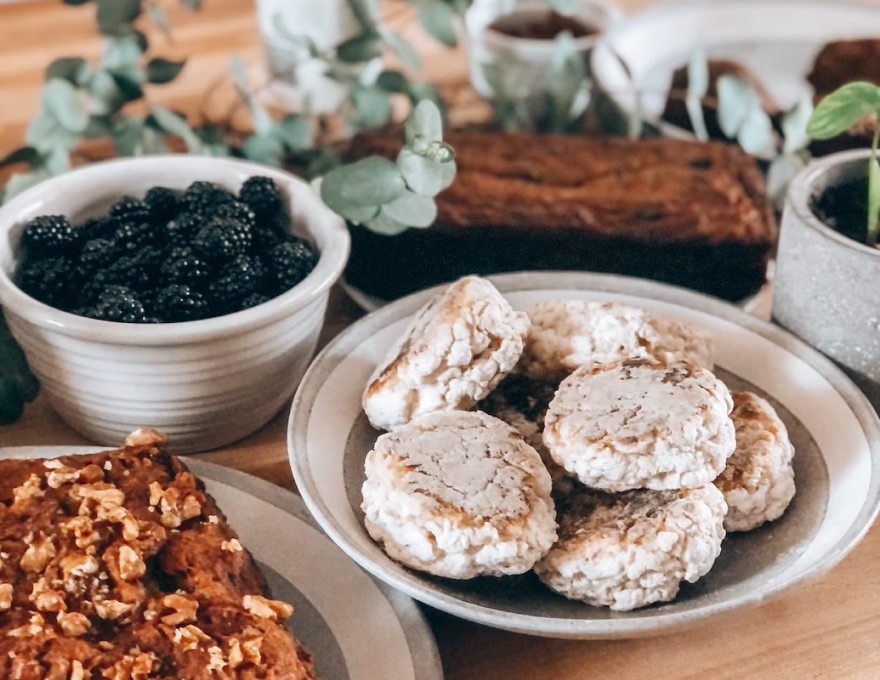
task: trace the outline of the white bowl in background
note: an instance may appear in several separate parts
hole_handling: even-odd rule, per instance
[[[175,454],[206,450],[233,442],[259,429],[289,402],[314,353],[331,286],[341,276],[349,251],[349,235],[343,220],[326,207],[306,183],[287,173],[245,161],[189,156],[160,156],[111,161],[92,165],[46,181],[14,198],[0,209],[0,300],[11,332],[23,348],[53,407],[72,427],[91,440],[106,445],[118,445],[128,433],[139,427],[152,427],[167,434]],[[158,185],[181,190],[196,180],[209,181],[235,192],[251,175],[271,176],[290,200],[293,232],[314,242],[321,253],[317,266],[299,285],[268,302],[237,313],[198,321],[163,324],[125,324],[86,318],[55,309],[25,294],[13,282],[17,245],[26,222],[40,215],[63,214],[75,223],[104,213],[123,195],[143,196],[150,187]]]

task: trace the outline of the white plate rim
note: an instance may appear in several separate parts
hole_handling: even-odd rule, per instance
[[[368,315],[345,330],[317,356],[303,380],[293,400],[288,425],[288,453],[292,472],[298,488],[312,515],[329,537],[354,560],[373,575],[421,602],[459,617],[485,625],[525,634],[572,639],[607,639],[653,635],[697,624],[710,617],[759,605],[823,575],[840,562],[867,533],[880,511],[880,420],[867,398],[833,362],[783,329],[758,319],[723,301],[688,290],[644,279],[592,273],[527,272],[486,277],[503,293],[545,290],[579,290],[630,295],[687,307],[739,325],[773,342],[807,363],[829,382],[847,404],[862,427],[871,452],[871,479],[867,499],[852,525],[829,553],[805,573],[776,586],[733,601],[716,603],[707,608],[635,619],[586,620],[556,619],[503,612],[479,605],[467,603],[386,570],[348,541],[346,535],[318,493],[309,469],[306,443],[311,407],[329,373],[356,347],[378,330],[413,313],[443,286],[430,289],[403,298]]]
[[[408,654],[412,660],[415,680],[443,680],[442,664],[434,636],[423,614],[414,601],[371,575],[370,582],[382,593],[397,617],[408,646]],[[330,540],[309,512],[306,505],[299,496],[276,485],[249,474],[206,461],[189,458],[182,458],[186,467],[201,479],[219,482],[260,500],[266,502],[320,533],[326,540]],[[71,446],[51,445],[47,446],[32,446],[0,447],[0,458],[51,458],[70,455],[83,455],[109,450],[98,445]],[[246,545],[246,537],[241,537]]]

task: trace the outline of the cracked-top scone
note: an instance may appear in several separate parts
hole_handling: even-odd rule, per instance
[[[370,378],[362,400],[363,408],[374,428],[392,431],[416,417],[430,413],[469,408],[488,394],[516,364],[522,352],[529,321],[525,313],[515,312],[491,283],[482,278],[471,276],[455,282],[418,312],[408,328]]]
[[[734,408],[731,416],[736,432],[736,448],[722,473],[714,482],[723,493],[730,509],[724,523],[727,531],[748,531],[782,516],[796,492],[793,465],[794,448],[790,441],[786,427],[770,404],[752,392],[732,393]]]
[[[558,382],[536,378],[520,373],[511,373],[484,399],[477,404],[477,409],[505,422],[517,430],[523,437],[539,454],[551,476],[554,496],[566,495],[574,490],[576,482],[573,476],[555,462],[543,442],[543,431],[545,415],[558,387]]]
[[[535,572],[547,586],[566,597],[619,611],[628,611],[654,603],[672,600],[677,594],[682,581],[694,582],[709,572],[720,553],[724,535],[723,520],[726,510],[725,498],[713,484],[692,489],[661,491],[638,490],[615,494],[587,489],[561,500],[558,507],[559,540],[535,568]]]
[[[560,379],[579,368],[611,365],[630,358],[650,358],[666,364],[685,360],[709,369],[713,367],[712,336],[706,331],[689,323],[656,317],[642,309],[623,304],[570,300],[537,303],[527,310],[531,323],[521,363],[523,371],[534,376],[556,376]]]
[[[481,412],[447,412],[423,416],[394,432],[380,436],[365,462],[366,479],[362,488],[366,529],[390,557],[412,568],[453,579],[467,579],[483,575],[500,576],[528,572],[556,540],[555,512],[550,477],[538,454],[508,425]]]
[[[202,485],[178,459],[164,452],[164,438],[151,431],[138,431],[119,450],[50,460],[0,460],[0,678],[23,680],[315,680],[312,656],[294,639],[282,622],[293,613],[291,605],[269,599],[263,576]]]
[[[554,460],[588,486],[614,492],[643,488],[658,490],[699,487],[713,481],[722,471],[735,447],[735,429],[729,416],[733,406],[728,388],[708,370],[686,362],[665,365],[646,360],[628,360],[611,367],[596,368],[582,367],[563,381],[545,417],[544,441]]]

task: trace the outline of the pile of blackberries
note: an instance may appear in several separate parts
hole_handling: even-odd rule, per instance
[[[261,304],[299,284],[314,268],[319,257],[311,244],[290,234],[290,215],[274,181],[266,177],[252,177],[243,184],[238,196],[209,182],[196,182],[181,193],[162,187],[151,188],[142,199],[125,197],[114,204],[108,215],[74,227],[65,216],[38,216],[22,232],[15,282],[24,292],[53,307],[91,318],[130,323],[158,323],[190,321],[229,314]]]

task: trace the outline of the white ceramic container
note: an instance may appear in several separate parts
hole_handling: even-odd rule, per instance
[[[254,432],[288,403],[312,357],[321,328],[330,288],[343,271],[349,251],[349,237],[344,222],[325,206],[306,183],[286,173],[243,161],[189,156],[165,156],[119,160],[93,165],[46,181],[14,198],[0,209],[0,300],[11,331],[22,347],[49,400],[65,421],[88,438],[104,445],[119,445],[127,433],[141,426],[152,427],[168,434],[174,453],[201,451],[227,444]],[[272,176],[289,199],[294,232],[313,241],[321,252],[318,264],[305,280],[285,294],[253,308],[217,318],[170,324],[125,324],[88,319],[52,308],[23,293],[12,281],[16,247],[25,224],[38,215],[63,214],[75,222],[104,213],[122,195],[141,196],[155,184],[182,190],[195,180],[206,180],[236,192],[249,176]]]

